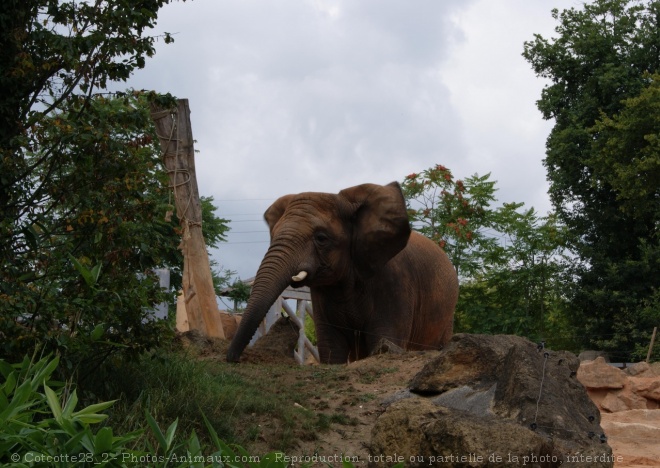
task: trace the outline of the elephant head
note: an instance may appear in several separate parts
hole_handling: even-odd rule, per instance
[[[271,243],[257,272],[248,303],[239,328],[230,345],[227,355],[227,362],[237,362],[270,307],[287,286],[310,286],[311,288],[352,282],[357,277],[367,278],[384,265],[406,246],[411,232],[404,199],[398,183],[394,182],[388,185],[365,184],[345,189],[336,194],[309,192],[281,197],[268,208],[264,215],[270,231]]]

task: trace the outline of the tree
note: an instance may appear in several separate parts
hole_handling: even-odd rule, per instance
[[[660,219],[660,134],[660,74],[646,75],[648,83],[638,95],[624,100],[622,110],[610,117],[603,112],[590,131],[594,138],[594,154],[588,163],[593,167],[595,178],[606,182],[614,191],[621,210],[633,219]]]
[[[492,213],[489,209],[490,203],[494,201],[495,181],[489,181],[490,174],[481,177],[476,174],[463,180],[456,180],[449,169],[442,165],[437,165],[421,172],[408,175],[401,184],[404,195],[408,201],[410,219],[417,230],[435,242],[447,252],[459,275],[472,276],[482,265],[481,254],[492,247],[494,240],[485,233],[493,222]]]
[[[1,167],[0,190],[2,229],[0,233],[2,241],[11,239],[12,225],[19,223],[32,200],[48,192],[48,182],[34,183],[30,176],[33,171],[43,167],[46,173],[57,171],[57,159],[50,156],[58,151],[61,142],[53,141],[50,148],[42,148],[41,158],[29,158],[25,150],[40,145],[34,129],[42,120],[52,114],[69,96],[78,95],[88,100],[93,92],[106,87],[111,81],[126,81],[133,71],[144,66],[145,57],[154,55],[155,37],[143,36],[145,30],[155,26],[157,11],[168,0],[99,0],[92,2],[45,0],[8,0],[0,13],[0,135]],[[0,247],[5,255],[11,251],[12,242],[1,242]],[[167,33],[163,39],[169,43],[172,37]]]
[[[553,11],[553,17],[560,22],[556,29],[558,37],[550,41],[538,35],[525,45],[524,55],[538,75],[552,81],[543,90],[538,106],[545,118],[556,120],[548,140],[545,162],[548,172],[551,199],[562,221],[566,223],[572,235],[571,246],[580,260],[574,271],[572,302],[575,308],[576,326],[583,330],[582,346],[597,346],[618,353],[617,359],[632,359],[641,339],[647,343],[654,323],[639,312],[655,296],[660,279],[658,256],[658,197],[657,92],[656,75],[660,61],[660,1],[598,0],[578,10]]]
[[[0,353],[15,358],[36,347],[60,352],[71,370],[77,367],[88,372],[106,357],[120,350],[133,354],[158,343],[167,333],[167,324],[148,321],[152,305],[168,298],[152,273],[153,268],[177,264],[180,260],[177,234],[166,217],[168,190],[161,169],[146,100],[153,95],[131,92],[115,96],[99,93],[112,81],[125,81],[135,69],[144,66],[145,58],[153,55],[156,38],[143,35],[155,24],[157,11],[167,0],[101,0],[94,2],[43,0],[9,0],[0,13],[0,267]]]
[[[137,352],[157,344],[166,331],[165,325],[147,320],[153,305],[168,299],[151,271],[156,268],[179,264],[178,235],[165,218],[167,189],[163,171],[159,170],[159,154],[148,131],[151,122],[147,104],[140,104],[140,96],[126,95],[117,99],[100,96],[89,99],[70,97],[61,103],[60,112],[42,120],[35,133],[42,146],[48,148],[53,140],[60,141],[58,152],[51,155],[58,159],[58,171],[48,172],[40,166],[31,176],[37,182],[48,179],[49,192],[31,202],[23,217],[20,234],[14,237],[14,256],[3,266],[1,287],[2,330],[6,333],[2,351],[3,355],[20,355],[38,346],[62,352],[65,360],[93,366],[118,350]],[[30,158],[41,158],[41,146],[25,153]]]
[[[485,252],[484,268],[472,277],[463,280],[456,314],[457,330],[482,333],[498,333],[522,335],[536,341],[546,341],[549,346],[562,349],[571,348],[570,341],[565,338],[571,333],[566,314],[566,297],[563,293],[567,260],[565,249],[565,230],[555,215],[540,217],[533,208],[520,211],[518,204],[506,204],[493,211],[498,223],[492,234],[496,236],[496,241],[491,249]]]
[[[555,216],[539,217],[532,208],[521,211],[523,203],[504,203],[497,208],[490,205],[495,202],[495,181],[489,180],[490,175],[480,176],[476,174],[463,180],[456,180],[449,169],[440,164],[424,171],[407,176],[402,183],[402,189],[408,201],[410,217],[414,228],[434,241],[447,252],[459,275],[461,287],[456,313],[455,330],[479,333],[507,333],[523,335],[533,339],[548,339],[548,343],[563,344],[559,336],[566,332],[567,321],[564,316],[565,297],[561,294],[565,267],[565,229]]]

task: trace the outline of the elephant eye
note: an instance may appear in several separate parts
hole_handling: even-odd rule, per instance
[[[318,245],[323,246],[327,245],[330,241],[330,238],[328,234],[322,231],[317,231],[314,235],[314,237],[315,241]]]

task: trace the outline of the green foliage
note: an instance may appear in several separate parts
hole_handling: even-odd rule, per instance
[[[169,298],[159,286],[152,269],[170,265],[175,271],[181,263],[177,234],[164,217],[167,188],[154,140],[146,95],[130,93],[116,98],[97,96],[91,99],[72,97],[60,103],[60,110],[33,127],[40,143],[35,148],[26,148],[25,159],[35,163],[30,177],[36,186],[48,185],[47,193],[37,191],[23,195],[31,196],[30,207],[14,225],[10,238],[14,248],[12,258],[3,258],[0,310],[5,335],[0,352],[6,356],[20,355],[40,344],[48,351],[59,351],[70,370],[77,369],[83,378],[110,355],[118,351],[135,355],[155,345],[169,333],[166,325],[149,319],[153,305]],[[38,164],[45,156],[51,160],[47,167]],[[44,149],[58,146],[57,152]]]
[[[573,308],[574,325],[582,330],[582,346],[605,348],[618,360],[628,360],[640,356],[636,349],[649,340],[652,327],[658,324],[656,314],[641,313],[656,295],[660,277],[658,224],[660,220],[658,201],[660,195],[659,116],[658,67],[660,1],[597,0],[578,9],[572,8],[561,12],[553,11],[553,16],[558,22],[556,39],[548,40],[538,35],[525,45],[524,55],[538,75],[550,80],[537,104],[545,119],[554,119],[555,123],[547,142],[546,165],[550,182],[550,195],[559,216],[571,233],[570,246],[580,260],[572,271],[573,285],[567,289]]]
[[[251,290],[251,286],[247,283],[240,280],[235,280],[231,285],[227,296],[234,301],[234,309],[239,309],[238,305],[247,302],[250,296]]]
[[[3,429],[0,433],[0,462],[5,466],[31,466],[34,462],[42,466],[61,464],[81,465],[85,463],[119,467],[119,458],[128,450],[126,446],[137,438],[137,432],[118,437],[107,425],[94,432],[93,427],[105,420],[108,416],[101,413],[112,405],[112,401],[90,405],[77,411],[78,399],[76,392],[51,378],[60,360],[46,357],[34,362],[26,357],[20,364],[12,365],[0,360],[0,371],[3,381],[0,385],[0,425]]]
[[[544,339],[550,334],[557,336],[565,332],[566,321],[561,319],[564,313],[565,298],[562,293],[565,268],[564,252],[566,232],[556,216],[539,217],[533,209],[521,210],[523,203],[506,203],[499,207],[490,207],[495,200],[495,181],[489,181],[490,175],[469,177],[464,180],[455,180],[450,170],[442,165],[437,165],[420,173],[407,176],[401,185],[409,205],[409,212],[414,228],[433,240],[446,251],[459,274],[461,289],[456,314],[455,330],[477,333],[506,333],[523,335],[533,339]]]
[[[590,130],[594,138],[594,153],[588,162],[594,169],[594,181],[604,181],[614,190],[621,210],[635,220],[660,219],[660,204],[657,200],[660,196],[660,73],[644,75],[648,83],[641,91],[640,94],[624,100],[620,112],[612,116],[602,113],[600,118]]]
[[[564,252],[565,232],[555,216],[539,217],[532,208],[521,212],[513,209],[513,205],[507,205],[497,210],[501,223],[497,226],[498,244],[486,255],[484,270],[462,284],[456,316],[456,326],[458,330],[469,330],[475,332],[517,334],[536,341],[545,340],[550,347],[577,350],[565,338],[570,332],[569,324],[565,318],[567,313],[567,301],[563,292],[567,262]]]
[[[173,335],[166,323],[150,320],[153,306],[164,301],[174,303],[174,292],[181,283],[181,255],[176,220],[167,219],[169,192],[149,111],[150,99],[167,106],[174,102],[173,96],[131,91],[112,95],[99,93],[111,82],[125,81],[154,54],[156,37],[145,35],[155,24],[158,11],[168,0],[142,1],[112,0],[94,3],[65,0],[8,1],[0,12],[0,228],[0,355],[16,359],[35,348],[58,353],[64,363],[59,372],[77,376],[79,384],[113,354],[134,357]],[[227,224],[213,214],[212,199],[201,199],[208,246],[223,240]],[[172,291],[162,291],[152,270],[167,266],[171,273]],[[165,43],[173,40],[166,32]]]
[[[306,313],[305,318],[304,328],[305,330],[305,334],[312,344],[316,345],[317,341],[315,326],[312,316]]]
[[[60,353],[66,372],[88,375],[108,356],[120,350],[135,355],[166,337],[165,325],[147,321],[152,305],[167,299],[151,271],[158,266],[177,265],[176,234],[163,219],[166,183],[162,174],[148,109],[147,95],[132,93],[111,97],[97,93],[111,82],[125,81],[135,69],[143,67],[146,57],[153,56],[156,38],[144,34],[155,25],[157,11],[167,0],[144,1],[110,0],[98,3],[72,1],[14,0],[5,3],[0,14],[0,211],[0,355],[17,358],[37,346]]]
[[[261,457],[251,456],[239,445],[230,446],[219,438],[210,421],[202,414],[206,429],[211,435],[212,446],[203,445],[193,430],[188,438],[177,437],[178,418],[164,432],[149,411],[144,414],[146,424],[138,430],[122,435],[115,435],[112,427],[104,425],[94,432],[93,427],[107,421],[108,416],[101,413],[113,405],[114,401],[93,404],[76,411],[78,400],[76,391],[53,380],[52,376],[60,360],[45,357],[35,363],[26,357],[20,364],[12,365],[0,359],[0,424],[3,429],[0,433],[0,462],[5,466],[108,466],[125,467],[129,466],[180,467],[216,466],[237,467],[287,467],[282,452],[272,452]]]
[[[88,100],[93,90],[105,88],[109,82],[126,81],[134,70],[144,67],[146,57],[153,56],[156,38],[144,35],[145,31],[154,27],[158,10],[167,0],[136,1],[120,0],[109,0],[99,3],[68,1],[31,0],[25,1],[12,0],[4,3],[0,16],[0,124],[0,137],[1,165],[0,196],[2,213],[4,236],[10,235],[7,231],[32,206],[31,195],[38,199],[49,192],[49,182],[35,185],[29,173],[41,166],[55,171],[56,167],[47,156],[39,160],[27,160],[24,153],[31,148],[39,148],[48,155],[58,152],[58,142],[50,146],[41,145],[34,127],[57,111],[63,102],[76,95]],[[165,42],[171,42],[171,36],[165,33]]]
[[[217,248],[220,242],[225,242],[227,233],[230,229],[228,225],[229,220],[215,216],[216,207],[214,204],[214,198],[211,196],[200,196],[200,201],[202,209],[202,222],[205,241],[207,248]]]
[[[495,181],[489,181],[490,174],[481,177],[476,174],[463,180],[455,180],[450,170],[441,164],[418,173],[407,175],[401,186],[409,205],[409,215],[415,229],[434,241],[447,252],[459,275],[471,276],[482,267],[481,257],[484,250],[490,250],[494,241],[483,232],[492,225],[490,203],[494,201]]]

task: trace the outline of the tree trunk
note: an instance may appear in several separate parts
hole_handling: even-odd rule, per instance
[[[224,331],[220,320],[207,252],[202,232],[202,213],[195,172],[193,139],[190,121],[190,112],[187,99],[179,99],[177,109],[165,109],[153,103],[150,108],[162,149],[164,164],[168,171],[171,187],[174,193],[175,203],[182,230],[182,240],[179,246],[184,256],[183,289],[190,330],[196,330],[205,336],[225,338]]]

